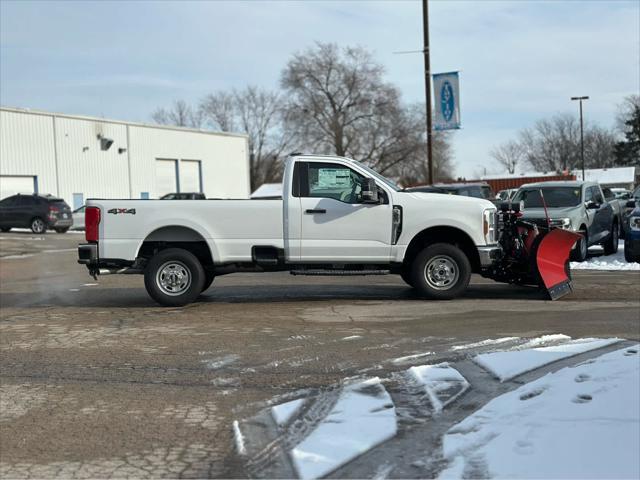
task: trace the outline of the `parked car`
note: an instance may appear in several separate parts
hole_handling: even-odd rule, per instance
[[[510,201],[517,192],[519,190],[516,188],[512,189],[508,189],[500,190],[496,195],[496,200],[500,201],[501,202],[506,202]]]
[[[637,203],[630,199],[629,204],[635,204],[634,208],[631,212],[627,219],[625,240],[624,247],[624,254],[626,262],[636,262],[640,263],[640,202]]]
[[[631,190],[630,190],[623,188],[611,188],[611,190],[614,194],[616,198],[623,200],[627,200],[631,198],[632,194]]]
[[[634,210],[637,203],[640,203],[640,184],[633,192],[630,197],[627,201],[625,205],[622,222],[624,230],[625,236],[628,229],[629,224],[628,220],[631,213]]]
[[[447,184],[439,183],[439,184],[411,187],[404,190],[411,192],[436,193],[440,193],[465,196],[492,200],[494,196],[489,185],[486,183],[463,183]]]
[[[582,234],[582,238],[577,242],[572,253],[572,260],[581,262],[586,259],[589,245],[603,244],[605,255],[616,253],[618,248],[620,218],[615,215],[612,207],[606,200],[598,183],[585,181],[552,181],[526,184],[521,187],[512,200],[516,203],[524,201],[524,209],[522,218],[542,226],[546,226],[545,205],[552,225]]]
[[[170,193],[166,194],[159,199],[161,200],[205,200],[206,198],[205,193],[195,192],[177,192],[175,193]]]
[[[52,229],[59,233],[66,233],[73,224],[71,209],[66,202],[62,199],[48,195],[40,195],[36,194],[28,195],[19,194],[3,199],[0,203],[0,228],[4,233],[14,228],[29,228],[35,233],[42,234],[48,229]]]
[[[77,209],[72,212],[73,223],[72,230],[84,230],[85,226],[85,212],[86,206],[84,205]]]

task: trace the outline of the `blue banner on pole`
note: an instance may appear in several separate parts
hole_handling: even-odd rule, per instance
[[[459,72],[446,72],[448,73],[433,74],[434,102],[435,117],[434,126],[435,130],[459,129],[461,125],[460,117]]]

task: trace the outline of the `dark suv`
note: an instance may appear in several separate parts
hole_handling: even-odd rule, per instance
[[[70,207],[64,200],[49,195],[45,196],[36,194],[30,195],[23,195],[19,194],[3,199],[0,203],[0,230],[6,232],[13,228],[29,228],[35,233],[42,234],[48,229],[52,229],[59,233],[65,233],[73,225],[73,221]]]

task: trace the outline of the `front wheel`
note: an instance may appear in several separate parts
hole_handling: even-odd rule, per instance
[[[624,253],[625,261],[630,263],[635,262],[640,263],[640,255],[634,255],[632,254],[631,245],[631,241],[625,238]]]
[[[170,248],[159,252],[151,258],[145,270],[144,276],[145,286],[148,293],[154,300],[164,306],[181,306],[194,302],[202,290],[205,280],[205,273],[200,262],[193,254],[186,250],[177,248]]]
[[[572,261],[577,262],[583,262],[586,260],[588,253],[588,237],[586,232],[580,232],[583,236],[578,240],[576,245],[570,256]]]
[[[202,291],[203,292],[207,290],[211,285],[215,279],[215,275],[213,273],[209,272],[205,272],[205,280],[203,284]]]
[[[460,248],[450,244],[438,243],[429,246],[422,250],[413,261],[411,270],[414,286],[422,296],[429,298],[443,300],[455,298],[463,294],[469,283],[471,272],[471,266],[468,258]]]
[[[2,227],[0,230],[5,233],[10,231],[11,229],[11,227]]]
[[[40,234],[44,233],[46,230],[46,224],[41,218],[37,217],[31,221],[30,227],[33,233]]]

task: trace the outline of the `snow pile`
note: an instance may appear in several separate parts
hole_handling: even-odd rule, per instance
[[[290,455],[298,475],[302,479],[320,478],[377,445],[395,436],[397,429],[395,408],[392,400],[377,376],[345,387],[331,411],[326,417],[304,440],[291,450]]]
[[[629,270],[640,271],[640,264],[634,262],[628,263],[624,258],[624,243],[622,240],[619,244],[618,253],[606,256],[597,256],[589,257],[585,262],[571,262],[570,267],[575,270]],[[593,247],[589,249],[590,254],[598,251],[602,251],[602,249],[597,247]]]
[[[496,339],[488,339],[473,343],[453,346],[451,348],[452,351],[462,350],[474,348],[481,347],[496,345],[508,342],[514,342],[519,340],[519,337],[504,337]]]
[[[619,342],[618,338],[604,339],[585,338],[568,341],[559,345],[521,349],[517,350],[494,352],[477,355],[473,360],[482,367],[494,374],[501,381],[505,381],[527,372],[556,361]],[[536,345],[539,339],[533,339],[529,345]]]
[[[637,346],[609,353],[574,367],[567,367],[498,397],[448,431],[443,437],[443,452],[450,466],[440,474],[441,478],[640,478],[640,363]]]
[[[469,384],[465,378],[455,369],[445,362],[437,365],[424,365],[411,367],[408,371],[415,381],[423,387],[425,392],[428,396],[435,413],[439,413],[448,404],[452,402],[469,388]]]
[[[288,423],[291,418],[296,414],[305,402],[305,399],[297,399],[281,404],[277,405],[271,408],[271,413],[274,420],[278,426],[282,426]]]

